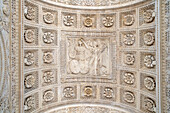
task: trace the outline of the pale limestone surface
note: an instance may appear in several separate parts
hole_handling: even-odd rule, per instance
[[[2,4],[1,6],[0,29],[0,47],[0,67],[0,90],[0,112],[43,113],[145,113],[161,113],[161,110],[166,112],[168,107],[161,107],[161,103],[167,102],[165,93],[160,91],[166,87],[164,76],[165,67],[164,61],[165,41],[163,37],[161,41],[159,31],[165,32],[166,27],[160,28],[160,20],[164,26],[164,15],[158,7],[158,1],[150,0],[145,1],[131,0],[71,0],[72,1],[64,0],[27,0],[10,2],[7,0],[0,0]],[[163,19],[161,20],[158,19],[161,14]],[[7,7],[11,5],[11,9]]]

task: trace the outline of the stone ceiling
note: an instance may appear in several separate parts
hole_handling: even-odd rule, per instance
[[[41,0],[41,1],[51,4],[64,7],[78,8],[82,9],[86,8],[84,9],[92,9],[96,8],[94,9],[107,8],[116,8],[121,7],[128,6],[139,3],[146,1],[147,0]]]

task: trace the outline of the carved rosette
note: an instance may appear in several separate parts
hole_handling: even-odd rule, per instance
[[[106,27],[112,27],[114,23],[114,21],[113,17],[111,17],[107,16],[109,17],[104,17],[103,20],[103,25]]]
[[[110,98],[114,98],[115,96],[114,97],[114,92],[112,88],[108,87],[107,86],[104,90],[103,95],[104,97],[110,99]]]
[[[34,64],[34,53],[33,52],[29,52],[27,53],[26,53],[24,58],[24,62],[26,66],[30,66]]]
[[[30,96],[26,98],[24,102],[24,110],[27,111],[32,109],[35,108],[35,98],[32,96]]]
[[[133,45],[135,41],[135,36],[131,33],[127,33],[129,34],[125,34],[123,39],[123,43],[126,45],[130,46]]]
[[[64,87],[63,94],[65,98],[71,98],[75,96],[74,89],[73,87],[66,87],[65,89]]]
[[[47,90],[49,91],[45,91],[43,97],[43,98],[45,102],[49,102],[53,100],[54,98],[54,92],[51,90]]]
[[[52,83],[54,80],[54,73],[51,71],[46,71],[45,73],[44,71],[43,78],[44,82],[47,83]]]
[[[30,20],[34,20],[35,18],[35,8],[31,6],[26,6],[24,10],[24,14],[27,19]]]
[[[134,103],[135,101],[135,97],[133,93],[128,91],[126,91],[125,93],[124,91],[123,98],[127,103]]]
[[[54,23],[54,14],[53,14],[50,12],[46,12],[43,16],[44,22],[48,24],[50,24]]]
[[[29,76],[28,74],[25,78],[25,79],[24,83],[26,88],[32,88],[33,87],[35,83],[35,79],[36,79],[31,73]]]
[[[135,20],[134,15],[129,14],[123,17],[123,24],[126,26],[132,26],[134,24]]]
[[[155,57],[152,55],[146,55],[144,59],[144,65],[148,68],[154,68],[154,67],[156,64]]]
[[[86,86],[84,89],[84,96],[89,97],[93,96],[93,88],[90,86]]]
[[[49,44],[53,43],[54,41],[54,37],[55,39],[54,34],[53,32],[45,32],[43,36],[43,39],[44,43]]]
[[[63,22],[65,26],[72,26],[74,23],[74,17],[70,15],[66,15],[68,16],[64,16]]]
[[[146,23],[150,23],[154,21],[155,17],[155,13],[154,10],[148,9],[149,10],[145,10],[143,13],[144,22]]]
[[[45,52],[43,57],[44,63],[50,64],[51,63],[54,61],[53,53],[51,52]]]
[[[147,89],[151,91],[153,91],[155,89],[156,85],[155,80],[151,77],[145,77],[144,80],[144,85],[146,88]]]
[[[144,34],[144,44],[148,46],[149,46],[153,45],[155,41],[155,37],[153,33],[151,32],[146,32],[148,33]]]
[[[144,109],[151,112],[155,113],[156,109],[156,105],[154,101],[153,100],[149,98],[145,98],[144,101]]]
[[[134,84],[135,80],[134,74],[129,72],[127,72],[123,75],[123,79],[125,83],[130,84],[128,85]]]
[[[93,21],[91,17],[86,17],[86,19],[84,21],[84,26],[88,27],[92,27],[93,23]]]
[[[135,58],[133,54],[126,54],[125,57],[125,64],[129,65],[133,65],[135,61]]]
[[[33,30],[28,29],[28,30],[25,31],[24,36],[26,42],[29,43],[33,43],[35,39],[35,35]]]

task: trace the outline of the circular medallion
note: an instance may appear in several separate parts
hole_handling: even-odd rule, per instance
[[[103,20],[103,25],[106,27],[112,27],[114,23],[114,21],[112,17],[104,17]]]
[[[156,63],[155,59],[153,55],[146,55],[144,59],[144,65],[148,68],[155,68],[153,67],[157,64]]]
[[[125,91],[123,97],[126,102],[130,103],[134,103],[135,99],[135,97],[133,93],[128,91],[126,93]]]
[[[29,43],[35,42],[34,41],[35,39],[35,35],[33,30],[26,30],[24,36],[26,37],[24,37],[26,42]]]
[[[54,33],[50,32],[46,32],[45,34],[44,32],[43,39],[44,43],[50,44],[54,42]]]
[[[43,16],[44,22],[48,24],[50,24],[54,23],[54,15],[52,13],[48,12],[46,12]]]
[[[27,53],[26,53],[24,58],[24,62],[26,66],[30,66],[34,64],[34,53],[30,52],[29,52]]]
[[[123,77],[124,82],[131,85],[132,84],[134,84],[135,80],[134,74],[129,72],[126,72]]]
[[[144,44],[148,46],[154,45],[153,44],[155,41],[155,37],[153,33],[149,32],[145,34],[144,37]]]
[[[123,21],[124,25],[129,26],[133,25],[135,20],[134,16],[132,15],[126,15],[125,17],[124,15],[124,20]]]
[[[92,96],[93,94],[92,95],[93,91],[92,87],[88,86],[84,88],[84,95],[88,97]]]
[[[74,91],[73,87],[66,87],[65,89],[64,87],[63,93],[64,97],[69,98],[74,97]]]
[[[133,34],[129,33],[130,34],[125,34],[124,37],[123,41],[125,45],[126,45],[130,46],[134,44],[135,40],[135,36]]]
[[[150,98],[146,98],[144,101],[144,108],[149,111],[151,112],[155,112],[155,108],[156,108],[155,102],[151,99]]]
[[[24,80],[25,86],[27,88],[32,88],[34,86],[36,78],[35,80],[35,78],[31,73],[29,76],[28,74],[25,78],[25,82]]]
[[[24,102],[24,110],[27,111],[35,107],[35,101],[34,97],[30,96],[26,98]]]
[[[109,98],[113,98],[114,97],[114,93],[112,88],[106,87],[108,88],[105,88],[103,93],[104,97]]]
[[[92,27],[93,23],[93,20],[89,17],[87,17],[84,21],[84,25],[87,27]]]
[[[71,15],[67,15],[66,17],[65,15],[63,21],[64,25],[68,26],[72,26],[74,23],[74,19]]]
[[[35,8],[30,6],[26,6],[24,10],[24,14],[27,19],[30,20],[36,19],[35,18]]]
[[[144,21],[144,22],[149,23],[153,22],[153,21],[155,18],[155,14],[154,10],[149,9],[149,10],[144,11],[143,15]]]
[[[125,57],[125,64],[129,65],[133,65],[135,61],[135,58],[133,54],[126,54]]]
[[[155,85],[155,80],[154,79],[150,77],[146,77],[144,80],[144,85],[146,88],[147,89],[151,91],[153,91],[154,90],[156,86],[155,87],[156,83]]]
[[[45,83],[52,83],[54,80],[54,73],[51,71],[46,71],[45,73],[44,71],[43,78]]]
[[[48,102],[53,100],[54,98],[54,92],[51,90],[47,90],[49,91],[45,91],[43,97],[44,101]]]
[[[54,54],[50,52],[46,52],[45,54],[44,52],[44,58],[43,56],[44,63],[50,64],[51,63],[54,61],[53,55]]]

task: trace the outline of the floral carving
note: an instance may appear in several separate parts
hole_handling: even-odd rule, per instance
[[[133,65],[135,61],[135,58],[133,54],[126,54],[125,57],[125,64],[129,65]]]
[[[125,26],[130,26],[134,24],[135,20],[134,15],[129,14],[125,16],[124,17],[123,22]]]
[[[26,29],[24,36],[26,37],[24,37],[26,42],[29,43],[33,43],[35,39],[35,35],[33,30],[28,29],[27,31]]]
[[[103,94],[104,96],[105,97],[109,99],[112,98],[114,98],[114,92],[112,88],[108,87],[107,86],[104,90]]]
[[[45,32],[43,36],[43,39],[44,43],[50,44],[54,42],[54,33],[50,32]]]
[[[50,24],[54,23],[54,14],[53,14],[50,12],[46,12],[43,16],[44,22],[48,24]]]
[[[63,93],[64,97],[69,98],[71,98],[75,96],[74,92],[74,88],[72,87],[66,87],[65,89],[64,87]]]
[[[153,22],[153,21],[155,18],[155,14],[154,10],[149,9],[143,12],[143,14],[144,22],[149,23]]]
[[[126,34],[124,35],[124,39],[123,40],[124,44],[129,46],[134,44],[135,40],[135,36],[131,33]]]
[[[74,17],[70,15],[67,15],[66,17],[65,15],[63,21],[64,25],[68,26],[72,26],[74,23]]]
[[[114,22],[114,21],[113,17],[111,17],[107,16],[109,17],[104,17],[103,20],[103,24],[105,27],[109,27],[113,26]]]
[[[24,14],[27,19],[30,20],[34,20],[35,18],[35,8],[31,6],[26,6],[24,10]]]
[[[51,71],[46,71],[45,73],[44,71],[43,78],[45,83],[52,83],[54,80],[54,73]]]
[[[84,95],[88,97],[91,97],[93,94],[93,88],[90,86],[86,86],[84,89]]]
[[[156,85],[155,80],[151,77],[145,77],[144,81],[144,85],[148,90],[153,91],[155,89]]]
[[[53,54],[52,52],[45,52],[43,57],[44,63],[50,64],[51,63],[54,61]]]
[[[32,88],[33,87],[35,83],[35,79],[36,79],[31,73],[29,76],[28,74],[25,78],[25,79],[24,83],[26,88]]]
[[[151,99],[149,98],[145,98],[144,101],[144,107],[147,111],[154,112],[155,112],[156,108],[155,102]]]
[[[135,99],[135,97],[133,93],[128,91],[124,92],[124,93],[123,97],[126,102],[130,103],[134,103]]]
[[[84,25],[87,27],[92,27],[93,23],[93,22],[92,18],[88,17],[86,17],[86,19],[84,21]]]
[[[24,62],[26,66],[30,66],[34,64],[34,53],[30,52],[29,52],[27,53],[26,53],[24,58]]]
[[[49,102],[53,100],[54,98],[54,92],[51,90],[47,90],[49,91],[45,91],[43,97],[43,98],[45,102]]]
[[[135,80],[134,74],[129,72],[126,72],[123,77],[124,82],[131,85],[132,84],[134,84]]]
[[[32,96],[30,96],[26,98],[24,102],[24,110],[27,111],[32,109],[35,108],[35,98]]]
[[[146,55],[144,59],[144,65],[148,68],[155,68],[153,67],[157,64],[156,63],[155,59],[153,55]]]
[[[155,37],[153,33],[151,32],[147,32],[144,36],[144,44],[148,46],[154,45],[153,44],[155,41]]]

